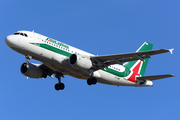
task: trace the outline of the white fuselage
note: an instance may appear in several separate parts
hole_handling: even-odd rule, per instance
[[[44,64],[53,70],[56,71],[63,73],[63,74],[72,76],[81,79],[88,79],[90,76],[90,72],[89,70],[79,69],[75,68],[70,65],[68,61],[69,57],[56,52],[54,52],[58,49],[61,50],[62,54],[64,52],[67,54],[77,54],[89,56],[94,56],[94,55],[81,50],[63,43],[57,41],[51,42],[47,40],[48,37],[39,34],[34,32],[26,31],[21,31],[19,32],[26,33],[28,37],[23,36],[19,35],[10,35],[6,37],[6,44],[14,50],[26,56],[28,55],[32,56],[32,58],[42,62]],[[115,75],[109,73],[105,71],[100,69],[100,70],[95,71],[93,75],[96,77],[98,82],[106,84],[121,86],[143,86],[136,83],[129,81],[128,81],[126,77],[119,77]],[[124,72],[125,68],[121,65],[111,65],[112,69],[114,68],[115,69],[119,72]],[[53,50],[49,50],[48,47],[46,49],[42,47],[41,46],[40,44],[51,46]],[[68,46],[68,50],[67,48],[66,46]],[[147,85],[142,85],[145,86]]]

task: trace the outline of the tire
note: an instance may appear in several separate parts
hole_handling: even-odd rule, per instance
[[[54,86],[57,91],[60,90],[60,86],[58,82],[57,84],[54,85],[56,86]]]
[[[58,92],[58,90],[63,90],[65,87],[66,86],[62,83],[58,83],[56,85],[55,83],[55,88]]]
[[[60,90],[62,90],[66,87],[65,86],[63,83],[60,83],[59,86],[60,86]]]
[[[97,83],[97,79],[93,77],[91,80],[93,85],[95,85]]]
[[[87,84],[90,85],[92,85],[92,82],[90,78],[87,79]]]

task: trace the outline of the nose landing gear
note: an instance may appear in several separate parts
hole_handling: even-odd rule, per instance
[[[63,90],[65,87],[66,86],[62,83],[61,82],[61,77],[65,78],[64,77],[63,74],[59,72],[57,72],[56,71],[55,76],[58,80],[58,83],[54,85],[56,86],[54,86],[57,91],[59,90]],[[26,56],[24,57],[26,57],[26,61],[27,61],[26,67],[29,68],[29,62],[32,57],[33,56],[28,55]],[[47,76],[47,74],[43,73],[43,74],[42,78],[46,78]]]
[[[32,56],[27,55],[26,57],[25,55],[27,63],[27,68],[29,68],[29,62],[32,57]]]

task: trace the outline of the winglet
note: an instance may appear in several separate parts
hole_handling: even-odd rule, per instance
[[[169,51],[172,55],[173,53],[174,47],[173,49],[169,49]]]

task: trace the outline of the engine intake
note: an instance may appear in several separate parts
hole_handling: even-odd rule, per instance
[[[42,78],[43,77],[43,73],[42,69],[37,66],[36,66],[32,64],[30,62],[28,66],[27,63],[24,63],[22,64],[20,69],[22,74],[28,77],[33,78]]]
[[[72,54],[69,59],[69,64],[75,68],[82,69],[90,69],[93,65],[92,66],[92,61],[88,58],[85,56],[80,55]]]

